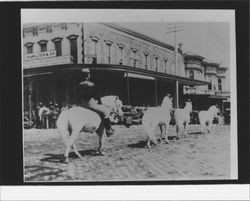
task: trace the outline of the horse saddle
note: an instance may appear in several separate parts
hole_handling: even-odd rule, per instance
[[[86,109],[90,110],[98,114],[103,121],[104,118],[104,114],[100,111],[90,107],[86,105],[82,105],[80,106]]]

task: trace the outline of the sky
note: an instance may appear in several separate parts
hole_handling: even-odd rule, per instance
[[[179,31],[176,36],[177,38],[177,43],[182,43],[184,49],[202,56],[211,61],[219,63],[223,66],[230,67],[230,45],[229,41],[230,37],[229,30],[229,23],[225,22],[194,22],[189,23],[187,22],[183,23],[177,22],[179,23],[148,23],[121,23],[121,25],[128,28],[152,37],[163,42],[174,46],[174,33],[165,33],[174,29],[170,28],[176,26]]]

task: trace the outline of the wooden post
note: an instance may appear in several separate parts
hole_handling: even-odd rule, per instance
[[[130,103],[130,94],[129,83],[129,79],[128,72],[126,72],[126,77],[127,91],[127,105],[131,104]]]
[[[176,90],[175,96],[176,102],[176,108],[179,108],[179,83],[177,79],[175,82],[176,88],[175,86]]]
[[[28,92],[29,102],[29,119],[31,122],[32,116],[32,82],[30,79],[29,84]]]
[[[155,77],[155,105],[157,108],[158,104],[158,97],[157,84],[158,84],[157,81],[157,77]]]

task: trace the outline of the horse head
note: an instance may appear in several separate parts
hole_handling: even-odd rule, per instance
[[[124,114],[122,109],[123,105],[122,101],[120,100],[118,96],[116,96],[115,100],[114,104],[115,102],[114,106],[114,110],[116,113],[117,115],[118,113],[118,116],[122,117]]]
[[[185,108],[187,111],[191,112],[192,110],[192,102],[189,100],[188,102],[184,102],[186,103]]]
[[[171,99],[168,95],[166,96],[165,96],[162,102],[161,107],[163,107],[167,109],[172,109],[173,106],[172,101],[172,97]]]
[[[220,110],[217,105],[214,105],[210,107],[209,110],[214,116],[218,116],[219,113],[220,115]]]
[[[112,112],[121,117],[124,115],[122,109],[123,105],[121,100],[120,100],[118,96],[111,95],[109,96],[105,96],[101,98],[101,100],[102,104],[103,104],[110,107],[111,108],[111,112]]]

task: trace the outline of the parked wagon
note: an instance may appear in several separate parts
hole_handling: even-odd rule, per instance
[[[142,122],[142,118],[144,113],[147,109],[147,107],[138,106],[134,106],[126,105],[127,106],[123,106],[124,118],[122,122],[121,123],[128,127],[130,127],[132,125],[140,125]]]

